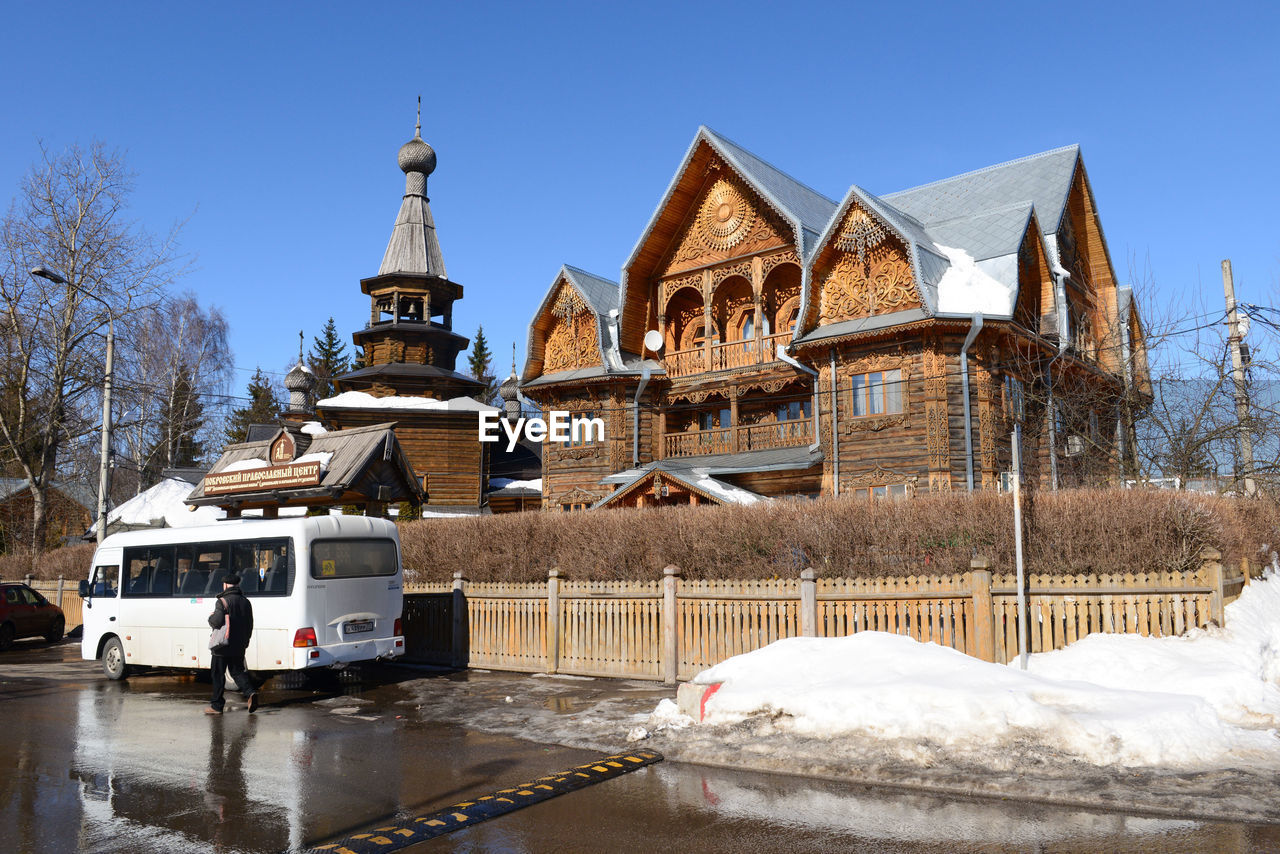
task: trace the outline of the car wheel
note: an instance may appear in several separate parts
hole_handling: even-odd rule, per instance
[[[0,626],[0,651],[7,650],[13,646],[16,634],[13,624],[6,623]]]
[[[47,642],[51,643],[55,643],[59,641],[63,638],[65,631],[64,617],[56,617],[51,624],[44,636]]]
[[[127,667],[125,663],[125,655],[121,641],[116,637],[111,637],[104,645],[102,653],[102,661],[104,673],[108,679],[115,681],[123,679],[127,673]]]

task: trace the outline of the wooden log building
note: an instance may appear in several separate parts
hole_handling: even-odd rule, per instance
[[[1133,413],[1149,393],[1142,327],[1130,290],[1118,285],[1080,150],[1072,145],[880,197],[854,185],[839,202],[826,197],[704,126],[697,134],[623,269],[620,283],[566,265],[557,273],[532,321],[521,389],[542,407],[605,419],[605,441],[543,446],[543,506],[552,509],[757,500],[764,496],[909,496],[919,492],[1008,487],[1013,425],[1024,426],[1023,457],[1030,476],[1066,485],[1120,476],[1131,450]]]

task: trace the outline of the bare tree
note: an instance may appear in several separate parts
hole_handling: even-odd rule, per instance
[[[135,313],[128,323],[129,339],[121,371],[122,409],[126,414],[119,427],[127,453],[137,471],[145,474],[136,481],[138,492],[152,483],[157,470],[192,461],[179,458],[180,450],[218,442],[227,393],[234,370],[228,339],[230,325],[218,307],[202,308],[194,294],[188,293],[160,300],[151,310]]]
[[[121,154],[96,143],[86,148],[74,146],[59,154],[41,148],[40,159],[26,175],[0,227],[3,256],[0,260],[0,357],[6,404],[0,407],[0,450],[7,464],[31,482],[34,504],[30,546],[37,553],[45,547],[47,491],[58,470],[59,455],[64,446],[94,429],[104,367],[101,335],[109,321],[127,317],[132,311],[149,306],[178,272],[173,248],[177,229],[158,241],[125,217],[134,179]],[[63,282],[31,276],[34,267],[52,269]]]

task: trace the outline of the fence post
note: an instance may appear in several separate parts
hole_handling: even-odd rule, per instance
[[[547,586],[548,604],[547,608],[546,641],[547,646],[546,657],[546,672],[553,674],[558,672],[560,633],[560,570],[553,568],[548,571]]]
[[[469,617],[466,596],[466,577],[462,571],[455,571],[453,575],[452,596],[452,658],[454,667],[466,668],[469,662]]]
[[[33,582],[33,576],[31,573],[27,573],[24,577],[24,582],[29,588]]]
[[[983,661],[995,662],[994,625],[995,621],[993,600],[991,592],[991,581],[990,560],[983,556],[974,556],[970,563],[969,583],[971,592],[974,621],[971,635],[972,639],[971,654]]]
[[[1221,552],[1211,547],[1205,547],[1199,552],[1208,585],[1211,589],[1210,598],[1210,618],[1220,626],[1224,625],[1225,620],[1224,603],[1224,589],[1223,568],[1221,564]]]
[[[817,637],[817,608],[815,572],[812,568],[807,568],[801,571],[800,594],[800,603],[801,611],[800,615],[801,633],[802,637]]]
[[[677,647],[678,629],[678,588],[681,570],[672,564],[663,569],[662,639],[663,671],[664,683],[676,684],[679,670],[679,651]]]
[[[56,601],[56,605],[61,608],[63,604],[64,581],[64,577],[61,573],[58,577],[58,581]]]

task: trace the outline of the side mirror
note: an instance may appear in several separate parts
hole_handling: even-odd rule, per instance
[[[78,592],[81,598],[89,598],[89,591],[90,589],[88,580],[80,580],[78,587]]]

